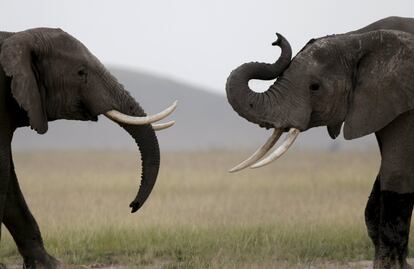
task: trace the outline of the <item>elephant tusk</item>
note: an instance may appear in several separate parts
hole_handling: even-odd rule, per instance
[[[146,116],[142,117],[138,117],[126,115],[116,110],[112,110],[105,113],[105,117],[106,116],[112,120],[117,122],[126,124],[131,125],[144,125],[153,123],[163,119],[169,115],[176,109],[177,105],[177,101],[175,101],[172,105],[161,112],[154,115]]]
[[[169,122],[157,124],[152,124],[152,128],[156,131],[158,131],[169,128],[175,124],[175,121],[169,121]]]
[[[284,142],[268,156],[264,159],[258,162],[251,166],[249,167],[252,168],[258,168],[266,165],[277,159],[281,156],[288,150],[295,140],[299,134],[300,132],[299,130],[295,128],[291,128]]]
[[[274,129],[273,133],[272,134],[269,138],[264,145],[263,145],[247,159],[238,165],[229,170],[230,173],[236,172],[241,170],[255,163],[263,157],[276,143],[280,137],[282,133],[282,129]]]

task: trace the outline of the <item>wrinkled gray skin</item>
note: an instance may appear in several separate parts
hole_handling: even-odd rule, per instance
[[[59,262],[45,251],[38,226],[27,206],[20,190],[14,169],[11,148],[12,135],[16,129],[23,126],[29,126],[41,135],[48,130],[48,122],[59,119],[88,120],[96,121],[98,115],[114,109],[131,116],[145,116],[143,109],[91,53],[82,43],[60,29],[39,28],[16,33],[0,32],[0,222],[5,225],[13,237],[24,260],[24,268],[57,268]],[[136,142],[142,155],[142,175],[141,184],[137,196],[130,206],[133,212],[139,209],[148,197],[156,181],[160,159],[157,138],[151,125],[135,126],[120,124],[132,137]]]
[[[365,210],[366,222],[369,235],[375,246],[374,268],[409,268],[406,262],[408,237],[414,197],[414,131],[414,34],[414,19],[409,18],[389,17],[356,31],[344,34],[324,37],[312,40],[291,60],[291,50],[288,42],[280,35],[276,44],[282,48],[282,55],[275,64],[247,63],[233,71],[229,76],[226,87],[228,101],[239,115],[263,127],[288,129],[294,127],[302,131],[318,126],[327,126],[331,138],[338,137],[343,123],[345,139],[355,139],[375,132],[382,156],[381,167]],[[265,93],[257,93],[248,88],[249,79],[277,79]]]

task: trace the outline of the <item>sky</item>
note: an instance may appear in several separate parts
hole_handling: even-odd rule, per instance
[[[253,61],[273,62],[278,56],[280,51],[270,45],[275,39],[275,33],[280,32],[290,41],[294,54],[311,38],[358,29],[382,18],[393,15],[408,17],[414,17],[414,0],[396,0],[392,1],[378,0],[354,0],[340,1],[330,0],[294,1],[258,0],[254,1],[234,0],[210,0],[206,1],[188,0],[161,1],[157,0],[114,1],[96,0],[42,0],[30,1],[16,0],[10,1],[1,0],[0,25],[2,31],[18,31],[38,27],[56,27],[61,28],[83,42],[105,65],[123,67],[155,74],[190,83],[221,94],[225,93],[224,87],[227,77],[232,70],[244,62]],[[269,83],[254,82],[252,86],[259,91],[265,89]]]

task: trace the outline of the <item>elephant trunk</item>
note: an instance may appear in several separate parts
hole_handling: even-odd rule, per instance
[[[142,206],[149,196],[156,182],[160,164],[160,153],[158,141],[154,130],[150,124],[142,125],[131,125],[118,122],[119,125],[130,134],[135,141],[141,154],[142,169],[141,178],[141,183],[137,194],[134,200],[130,204],[132,214],[137,211]],[[147,116],[140,106],[128,93],[127,96],[122,96],[120,107],[120,112],[133,116]]]
[[[132,136],[139,148],[141,154],[142,168],[141,179],[141,183],[137,194],[134,200],[130,204],[132,214],[137,211],[144,203],[149,196],[156,182],[160,164],[160,152],[157,138],[153,129],[150,125],[136,126],[138,125],[126,125],[121,123],[120,125]]]
[[[262,121],[265,107],[270,101],[268,91],[261,93],[253,92],[248,85],[249,80],[253,79],[268,80],[275,79],[280,76],[290,63],[292,54],[291,46],[287,40],[281,35],[277,33],[278,39],[272,44],[281,47],[281,55],[275,63],[271,64],[255,62],[246,63],[233,70],[227,80],[226,87],[227,98],[234,110],[241,116],[254,123],[262,125],[266,125],[266,122]]]

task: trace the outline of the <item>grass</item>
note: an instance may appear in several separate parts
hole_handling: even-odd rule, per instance
[[[16,170],[25,196],[41,228],[47,248],[52,254],[69,264],[123,264],[131,268],[137,267],[162,268],[279,268],[302,264],[308,265],[325,261],[344,261],[370,259],[373,251],[365,229],[363,211],[379,165],[379,157],[376,152],[313,153],[292,151],[275,163],[265,168],[230,174],[226,170],[245,157],[246,153],[219,151],[196,153],[164,153],[160,174],[156,187],[146,204],[137,214],[130,214],[128,204],[136,194],[138,183],[138,154],[127,152],[84,151],[80,152],[56,152],[18,153],[15,157]],[[0,254],[9,263],[14,263],[18,258],[17,250],[9,234],[3,231]]]

